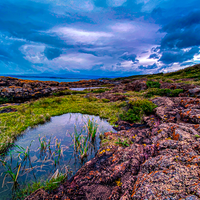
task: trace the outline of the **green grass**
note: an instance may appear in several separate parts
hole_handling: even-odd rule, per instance
[[[97,115],[108,120],[112,125],[118,120],[119,116],[122,112],[123,102],[104,102],[101,100],[86,98],[80,95],[71,95],[69,96],[59,97],[55,97],[43,98],[36,101],[33,101],[29,103],[25,103],[18,106],[12,106],[18,110],[17,112],[6,113],[0,114],[0,152],[5,151],[15,140],[17,136],[21,135],[23,131],[27,129],[28,127],[32,127],[38,124],[43,123],[49,120],[51,116],[55,116],[60,115],[67,113],[79,113],[86,114]]]
[[[54,93],[53,92],[53,96],[57,96],[70,95],[82,94],[95,93],[102,93],[106,91],[108,91],[111,89],[107,88],[98,88],[96,89],[86,89],[82,91],[70,90],[65,90]]]
[[[114,143],[124,147],[129,147],[131,145],[128,144],[128,140],[124,140],[124,142],[122,139],[118,138],[118,139],[119,140]]]
[[[50,192],[57,188],[58,186],[66,180],[66,175],[64,174],[60,174],[57,178],[49,180],[43,181],[33,182],[31,185],[30,183],[23,188],[16,192],[13,199],[19,200],[17,199],[23,199],[27,196],[31,194],[37,190],[40,189],[44,189],[46,191]]]
[[[87,90],[80,91],[72,90],[62,90],[64,91],[60,91],[52,94],[54,95],[52,96],[58,96],[69,95],[82,94],[86,94],[90,92]]]

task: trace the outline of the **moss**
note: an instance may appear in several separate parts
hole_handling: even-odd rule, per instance
[[[103,102],[110,102],[110,100],[108,99],[102,99]]]
[[[10,107],[17,109],[17,112],[11,113],[4,113],[0,115],[0,152],[5,151],[15,140],[17,136],[21,135],[23,131],[27,129],[28,127],[32,127],[41,123],[44,123],[49,120],[50,117],[60,115],[67,113],[80,113],[85,114],[98,115],[103,118],[107,118],[110,123],[113,124],[119,119],[119,114],[123,112],[122,108],[123,104],[120,102],[104,102],[95,98],[84,98],[83,95],[69,95],[71,96],[58,97],[54,97],[42,98],[38,100],[16,106]]]

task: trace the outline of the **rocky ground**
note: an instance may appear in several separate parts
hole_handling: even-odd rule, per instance
[[[128,91],[137,91],[135,92],[145,91],[148,89],[147,84],[148,79],[141,79],[132,81],[125,80],[119,83],[109,91],[107,91],[96,96],[101,99],[108,99],[111,101],[125,100],[126,96],[122,93],[126,93]],[[160,89],[170,89],[172,90],[177,89],[181,89],[184,91],[178,96],[187,97],[191,96],[194,97],[200,97],[200,87],[195,85],[180,83],[170,83],[159,81],[160,83]]]
[[[23,102],[31,99],[35,99],[51,95],[60,91],[67,90],[70,88],[80,88],[95,87],[99,87],[103,85],[111,85],[113,86],[111,90],[97,95],[97,98],[104,99],[108,99],[111,101],[125,100],[126,95],[121,94],[130,91],[134,91],[138,92],[142,90],[148,90],[147,83],[147,78],[136,80],[127,79],[118,81],[112,80],[85,80],[74,82],[61,82],[61,83],[53,81],[37,81],[25,80],[9,77],[0,77],[0,97],[5,99],[9,102]],[[160,81],[160,88],[174,89],[183,89],[183,93],[179,96],[189,96],[200,97],[200,87],[193,85],[181,83],[169,83]]]
[[[61,82],[61,83],[53,81],[35,81],[25,80],[9,77],[0,77],[0,96],[1,98],[5,98],[10,102],[23,101],[51,95],[56,92],[69,89],[69,88],[86,87],[91,87],[100,86],[107,83],[109,81],[90,80],[86,80],[74,82]]]
[[[51,194],[49,194],[40,189],[27,198],[27,200],[46,199],[62,199],[68,200],[89,199],[104,200],[108,199],[113,200],[143,199],[176,200],[180,199],[185,200],[195,200],[200,199],[200,105],[200,99],[189,97],[176,97],[172,98],[166,97],[160,97],[152,100],[157,106],[154,114],[143,119],[143,125],[130,124],[122,121],[118,122],[118,132],[114,133],[106,132],[103,139],[104,143],[101,148],[93,159],[85,164],[71,179],[67,181]],[[112,141],[121,141],[121,145],[115,143]]]
[[[57,92],[71,88],[84,87],[92,87],[101,86],[106,84],[113,85],[109,91],[95,94],[86,94],[101,99],[105,99],[109,101],[127,101],[127,97],[126,93],[132,91],[137,92],[144,91],[144,94],[151,90],[157,90],[168,89],[172,90],[181,89],[182,92],[177,95],[179,97],[171,97],[165,94],[151,100],[157,107],[154,111],[153,115],[144,117],[141,124],[133,124],[123,121],[118,121],[117,133],[112,133],[108,132],[103,135],[101,147],[94,158],[88,162],[71,178],[50,194],[41,189],[38,190],[25,199],[27,200],[50,199],[75,200],[83,199],[94,200],[119,200],[138,199],[152,200],[156,199],[161,200],[195,200],[200,199],[200,94],[200,87],[196,85],[175,82],[164,82],[159,79],[159,88],[148,88],[148,78],[117,80],[96,80],[82,81],[71,83],[61,83],[49,81],[45,82],[37,81],[30,81],[4,77],[0,77],[0,98],[14,99],[14,102],[47,96]],[[15,112],[15,109],[5,107],[0,113]],[[155,82],[158,80],[150,80]]]

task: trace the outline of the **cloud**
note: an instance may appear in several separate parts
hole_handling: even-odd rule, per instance
[[[54,48],[50,48],[46,47],[44,51],[44,55],[46,56],[48,60],[51,60],[60,56],[62,52],[60,49]]]
[[[199,49],[198,47],[194,47],[189,50],[183,51],[185,50],[181,50],[167,51],[163,52],[163,53],[160,59],[158,60],[160,61],[164,63],[164,64],[179,63],[193,59],[194,55],[198,54],[199,53]]]
[[[200,42],[200,6],[197,0],[184,1],[180,0],[175,1],[163,0],[164,1],[157,0],[153,1],[147,0],[61,0],[27,0],[25,1],[17,0],[0,1],[0,67],[2,72],[23,73],[37,73],[44,72],[61,73],[71,71],[79,73],[115,74],[124,75],[148,73],[153,73],[171,70],[186,66],[190,64],[200,62],[199,52]]]
[[[69,41],[69,39],[71,39],[75,41],[77,43],[84,43],[93,44],[97,42],[98,41],[106,39],[104,38],[109,38],[113,36],[113,34],[104,32],[92,31],[88,31],[80,29],[73,28],[67,27],[61,27],[51,30],[50,31],[50,32],[55,33],[62,39]]]
[[[147,66],[143,65],[139,66],[138,68],[144,70],[150,69],[154,69],[158,68],[157,64],[155,63],[151,65],[145,65]]]
[[[112,26],[111,27],[113,31],[122,33],[126,32],[133,31],[136,29],[131,23],[118,23]]]
[[[149,59],[159,59],[159,55],[154,53],[155,54],[151,54],[149,57]]]
[[[127,0],[108,0],[108,4],[111,6],[116,7],[122,6]]]
[[[119,58],[121,58],[127,61],[132,61],[132,63],[136,63],[139,61],[136,59],[137,55],[135,54],[133,54],[126,52]]]

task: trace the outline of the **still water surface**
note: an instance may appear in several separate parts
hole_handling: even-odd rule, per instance
[[[18,147],[16,146],[8,151],[12,154],[12,163],[8,152],[8,154],[4,157],[0,157],[3,159],[11,166],[12,170],[17,171],[16,167],[18,162],[22,163],[20,169],[18,180],[19,184],[21,185],[33,182],[34,181],[50,179],[57,169],[61,172],[66,169],[66,165],[72,172],[71,176],[75,174],[80,167],[86,162],[92,158],[93,158],[95,154],[99,148],[100,144],[99,134],[104,132],[111,131],[115,132],[111,125],[105,120],[97,116],[85,115],[77,113],[73,114],[68,113],[61,116],[52,117],[50,121],[42,125],[26,130],[23,136],[19,137],[15,144],[19,146]],[[75,154],[71,135],[75,132],[81,133],[86,136],[87,132],[85,128],[89,119],[97,124],[97,135],[95,140],[89,145],[88,156],[82,161],[79,156]],[[1,199],[9,199],[12,192],[11,188],[13,184],[10,178],[5,176],[4,171],[5,173],[5,169],[0,163],[0,191]],[[19,153],[15,151],[19,151],[19,147],[21,147],[25,149],[29,148],[29,159],[23,160],[23,154],[21,154],[19,159]],[[50,150],[41,151],[41,146],[40,141],[45,141],[50,144]],[[58,155],[58,151],[57,144],[61,143],[60,147],[61,151],[60,158]]]

